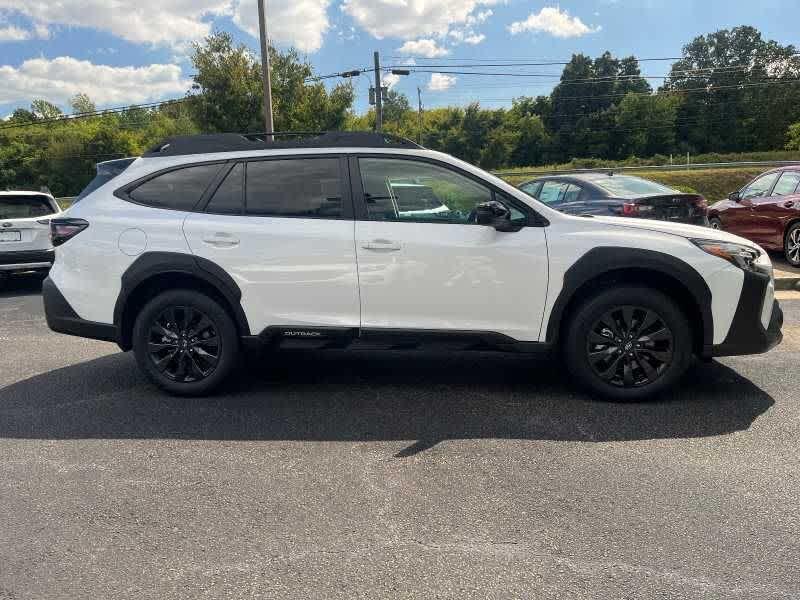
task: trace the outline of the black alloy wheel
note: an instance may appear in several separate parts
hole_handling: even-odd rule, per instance
[[[221,359],[222,348],[217,326],[210,316],[197,308],[189,306],[172,306],[162,311],[152,322],[149,329],[148,346],[149,357],[157,371],[169,379],[179,383],[192,383],[202,381],[214,373]]]
[[[604,313],[591,327],[588,333],[586,347],[588,361],[594,373],[607,383],[616,387],[631,388],[649,385],[661,377],[670,367],[674,354],[674,334],[663,318],[653,309],[636,306],[618,306]]]

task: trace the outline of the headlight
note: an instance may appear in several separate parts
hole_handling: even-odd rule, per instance
[[[772,266],[768,256],[764,253],[751,247],[734,243],[724,242],[713,240],[693,239],[692,242],[705,252],[721,258],[744,270],[760,273],[772,276]]]

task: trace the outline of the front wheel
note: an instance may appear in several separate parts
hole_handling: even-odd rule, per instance
[[[800,223],[794,223],[788,230],[785,237],[785,255],[788,261],[791,265],[796,267],[800,266]]]
[[[637,401],[644,400],[674,385],[686,371],[692,360],[692,337],[687,319],[679,307],[670,299],[659,291],[648,288],[631,286],[606,290],[587,301],[572,313],[564,342],[564,353],[568,369],[587,390],[602,398],[617,401]]]
[[[717,230],[722,230],[723,228],[721,220],[717,217],[712,217],[710,218],[709,219],[709,224],[710,228]]]
[[[233,369],[237,362],[239,353],[239,340],[234,322],[224,308],[213,299],[201,293],[190,290],[175,290],[159,294],[143,308],[136,320],[133,332],[133,348],[139,366],[156,385],[171,394],[187,396],[194,396],[207,394],[220,385]]]

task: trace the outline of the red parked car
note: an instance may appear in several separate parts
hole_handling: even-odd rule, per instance
[[[800,164],[767,171],[758,177],[738,192],[734,192],[726,199],[712,205],[709,209],[709,219],[711,227],[727,231],[754,241],[768,250],[782,251],[793,266],[800,266]]]

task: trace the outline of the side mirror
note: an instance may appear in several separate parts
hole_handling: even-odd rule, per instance
[[[480,204],[476,208],[476,222],[481,225],[492,226],[498,231],[503,232],[511,232],[518,231],[519,227],[515,225],[511,222],[511,212],[505,205],[497,201],[492,201]]]
[[[728,197],[729,200],[735,202],[739,202],[741,199],[740,194],[737,190],[736,192],[732,192]]]

